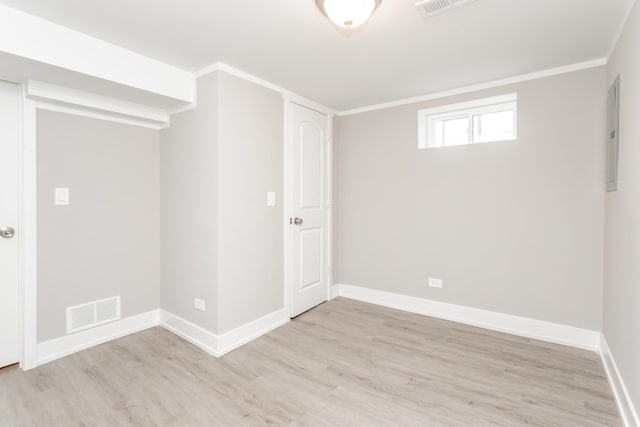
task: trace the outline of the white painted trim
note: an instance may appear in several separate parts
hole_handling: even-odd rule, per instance
[[[197,79],[216,72],[220,69],[220,62],[216,62],[208,65],[197,71],[193,73],[194,77]]]
[[[166,111],[162,109],[134,103],[75,89],[34,80],[28,80],[27,85],[28,95],[39,100],[42,99],[67,104],[120,114],[125,116],[129,116],[156,122],[164,123],[168,122],[168,115]]]
[[[611,58],[624,32],[627,23],[635,5],[636,1],[634,0],[630,2],[628,9],[625,13],[621,24],[617,30],[616,34],[608,51],[608,58]]]
[[[37,363],[30,368],[45,364],[80,351],[156,326],[160,326],[177,335],[215,357],[219,357],[285,324],[289,321],[283,308],[241,326],[221,335],[217,335],[205,329],[162,309],[154,310],[51,340],[37,344]]]
[[[290,223],[292,215],[293,201],[293,186],[292,131],[292,117],[291,102],[286,100],[283,95],[284,113],[284,181],[283,185],[284,239],[284,254],[283,258],[284,262],[284,294],[285,312],[289,317],[292,312],[293,267],[293,230]]]
[[[475,125],[473,122],[473,116],[480,114],[484,114],[494,112],[500,112],[509,110],[513,111],[513,138],[499,140],[500,142],[513,141],[517,140],[517,93],[511,93],[502,95],[475,99],[470,101],[443,105],[435,107],[418,110],[418,149],[439,148],[444,147],[435,143],[435,123],[439,120],[444,120],[449,118],[468,117],[470,128],[468,134],[468,140],[466,144],[497,142],[499,141],[474,141],[475,135]]]
[[[340,284],[338,294],[342,297],[447,320],[520,336],[569,346],[598,352],[600,345],[600,333],[598,332],[560,324],[457,305],[415,297],[398,294],[362,287]]]
[[[327,300],[332,299],[333,279],[333,148],[333,114],[327,116],[327,172],[328,176],[327,191],[327,260],[326,264],[327,272]]]
[[[169,123],[163,124],[150,122],[121,116],[104,112],[94,111],[84,108],[43,101],[37,101],[36,105],[38,109],[57,112],[95,119],[136,126],[159,130],[163,129],[169,126]]]
[[[205,329],[160,308],[159,313],[159,325],[203,350],[209,354],[218,357],[218,337],[211,332]]]
[[[502,95],[482,98],[464,102],[443,105],[435,107],[419,110],[419,114],[429,115],[433,115],[445,113],[457,112],[461,110],[475,109],[500,104],[511,103],[517,101],[517,93],[510,93]]]
[[[38,344],[38,365],[42,365],[69,355],[112,340],[159,325],[159,315],[158,310],[153,310],[148,312],[125,318],[118,321],[82,331],[77,333],[68,335]]]
[[[325,106],[286,90],[282,90],[282,95],[284,99],[293,103],[297,104],[325,115],[331,118],[337,115],[335,111]]]
[[[170,118],[168,112],[162,109],[134,103],[61,86],[33,80],[28,80],[27,89],[28,96],[37,100],[39,108],[113,121],[149,127],[159,128],[169,124]]]
[[[223,334],[217,335],[176,315],[161,309],[159,319],[159,325],[177,335],[208,353],[216,357],[220,357],[229,352],[238,348],[283,325],[289,321],[284,308],[283,308],[248,323]]]
[[[287,91],[280,86],[256,76],[221,62],[208,66],[194,74],[198,78],[214,72],[222,71],[240,78],[254,83],[261,86],[280,93]]]
[[[498,80],[454,89],[405,99],[347,110],[335,113],[339,116],[345,116],[406,105],[468,93],[533,80],[562,74],[603,66],[607,64],[607,58],[601,58],[593,60],[569,65],[545,70],[521,75]]]
[[[195,102],[194,78],[192,73],[121,47],[111,44],[99,39],[6,6],[0,4],[0,51],[120,84],[186,102]]]
[[[239,347],[285,324],[290,320],[283,308],[248,323],[218,336],[218,345],[217,352],[219,357],[238,348]]]
[[[19,222],[20,268],[20,365],[23,370],[28,370],[36,367],[38,363],[37,356],[37,275],[37,175],[36,126],[36,106],[34,101],[26,97],[26,86],[20,85],[20,127],[19,150],[20,154],[19,165],[20,174],[19,181],[20,216]]]
[[[601,335],[600,353],[605,370],[611,387],[613,392],[616,403],[625,427],[636,427],[640,426],[640,419],[629,393],[618,368],[609,346],[604,335]]]
[[[334,299],[340,296],[340,284],[333,284],[330,289],[330,300]]]
[[[179,107],[173,109],[169,111],[168,112],[170,116],[173,115],[178,114],[196,109],[197,107],[197,103],[193,103],[189,104]]]
[[[221,62],[218,62],[205,67],[193,74],[196,79],[215,72],[222,71],[248,81],[282,94],[283,98],[319,112],[326,115],[331,116],[335,115],[335,111],[328,107],[314,101],[301,96],[276,84]]]

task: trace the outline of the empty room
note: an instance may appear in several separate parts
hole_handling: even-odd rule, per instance
[[[0,0],[0,427],[141,426],[407,426],[436,427],[477,426],[640,427],[640,4],[634,0],[109,0]]]

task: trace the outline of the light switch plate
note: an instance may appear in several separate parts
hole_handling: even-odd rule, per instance
[[[267,205],[268,207],[272,207],[276,206],[275,192],[267,192]]]
[[[61,206],[70,204],[70,193],[69,188],[55,188],[54,197],[54,201],[55,205]]]
[[[194,301],[194,305],[195,309],[200,311],[205,312],[206,310],[206,308],[205,301],[201,299],[197,298],[195,298]]]

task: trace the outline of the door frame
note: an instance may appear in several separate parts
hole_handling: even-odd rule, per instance
[[[18,142],[19,156],[18,164],[19,176],[19,219],[17,236],[19,240],[19,292],[20,297],[19,318],[19,332],[20,340],[19,359],[20,367],[24,370],[29,370],[38,366],[37,353],[37,202],[37,162],[36,139],[36,101],[27,97],[27,91],[26,84],[17,83],[18,89],[19,138]]]
[[[333,283],[333,149],[333,119],[336,113],[327,107],[314,103],[290,93],[283,93],[284,107],[284,195],[283,199],[284,207],[283,211],[284,215],[283,221],[284,225],[284,302],[287,319],[291,318],[292,310],[293,274],[294,261],[292,256],[293,242],[293,229],[289,223],[293,202],[293,160],[291,155],[293,143],[292,124],[292,103],[310,109],[326,116],[327,122],[327,199],[326,203],[327,209],[327,261],[325,265],[327,281],[327,300],[331,300],[331,291]]]

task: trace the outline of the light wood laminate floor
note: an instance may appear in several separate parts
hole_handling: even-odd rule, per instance
[[[599,357],[595,353],[504,334],[338,298],[320,306],[267,335],[217,360],[162,328],[153,328],[70,356],[25,373],[14,367],[0,371],[0,426],[314,426],[563,426],[619,426],[619,418]]]

